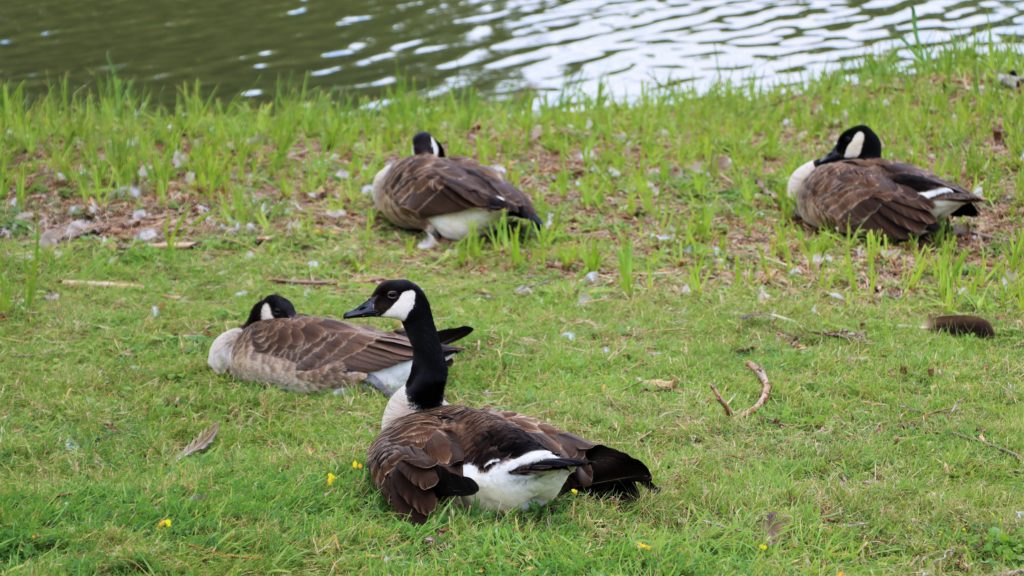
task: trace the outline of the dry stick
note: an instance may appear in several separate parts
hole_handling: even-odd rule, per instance
[[[713,383],[709,385],[716,399],[722,406],[725,412],[725,416],[732,416],[733,412],[727,401],[724,399]]]
[[[953,431],[949,433],[957,437],[982,443],[983,444],[1013,457],[1019,462],[1024,462],[1024,458],[1021,454],[983,439],[976,437]]]
[[[271,278],[270,281],[277,284],[292,284],[297,285],[320,286],[336,285],[335,281],[309,279],[297,279],[275,278]]]
[[[746,417],[751,415],[763,406],[768,399],[771,391],[771,386],[766,373],[762,367],[755,363],[748,360],[745,364],[747,368],[754,372],[762,386],[761,394],[755,404],[746,410],[740,413],[740,417]]]
[[[83,280],[69,279],[63,279],[59,281],[66,285],[86,286],[105,287],[128,288],[145,288],[142,284],[132,282],[114,281]]]
[[[747,417],[751,415],[763,406],[769,398],[772,386],[768,379],[767,375],[763,368],[757,364],[751,361],[747,361],[744,365],[756,375],[762,386],[761,394],[757,401],[749,408],[738,413],[738,417]],[[709,385],[717,401],[724,409],[726,416],[732,416],[734,413],[729,404],[722,396],[714,384]]]

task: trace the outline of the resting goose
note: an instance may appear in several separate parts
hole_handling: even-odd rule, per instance
[[[829,227],[843,232],[859,229],[881,231],[897,242],[935,230],[938,222],[951,216],[978,216],[976,204],[984,200],[959,186],[941,179],[932,173],[912,165],[883,159],[881,139],[868,127],[860,124],[841,133],[835,148],[822,158],[808,162],[793,172],[787,187],[788,194],[795,199],[797,215],[814,228]]]
[[[269,383],[289,391],[307,393],[353,385],[364,381],[388,396],[405,384],[412,366],[413,348],[405,335],[321,317],[296,315],[292,302],[278,295],[271,295],[255,304],[245,325],[227,331],[216,338],[208,353],[208,365],[217,373],[229,372],[241,380]],[[473,331],[469,326],[441,331],[440,340],[445,344],[459,340]],[[461,349],[445,345],[442,350],[446,361]]]
[[[426,231],[426,237],[418,246],[427,250],[437,245],[437,235],[452,240],[459,240],[475,229],[481,233],[499,220],[503,210],[514,216],[530,220],[538,226],[542,225],[529,197],[520,190],[503,180],[498,171],[465,157],[446,157],[444,148],[428,132],[422,132],[413,137],[413,155],[385,166],[375,177],[373,183],[373,198],[376,209],[395,225],[403,228]]]
[[[406,280],[390,280],[379,285],[368,301],[344,317],[384,316],[401,320],[413,346],[413,365],[406,386],[391,397],[383,415],[382,430],[369,449],[368,463],[373,481],[396,511],[416,523],[423,523],[444,498],[461,497],[462,503],[499,511],[543,505],[561,493],[573,489],[631,497],[639,495],[638,483],[653,488],[651,473],[642,462],[622,452],[582,438],[531,417],[511,412],[447,404],[444,399],[447,371],[429,303],[420,287]]]

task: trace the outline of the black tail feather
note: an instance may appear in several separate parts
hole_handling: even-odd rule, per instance
[[[639,483],[653,490],[657,489],[652,480],[652,475],[644,463],[623,452],[601,445],[597,445],[587,451],[587,457],[590,461],[593,474],[593,480],[589,486],[583,488],[590,492],[600,494],[608,494],[629,499],[639,496]]]
[[[459,340],[467,336],[473,332],[473,328],[469,326],[460,326],[460,327],[444,329],[438,331],[438,336],[442,344],[449,344]]]

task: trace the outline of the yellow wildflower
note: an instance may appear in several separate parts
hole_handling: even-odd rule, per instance
[[[332,473],[329,472],[327,475],[327,485],[330,486],[335,482],[336,476]]]
[[[172,525],[172,520],[169,518],[165,518],[161,520],[160,520],[157,525],[158,528],[170,528]]]
[[[759,549],[762,551],[764,551],[768,549],[768,545],[766,543],[762,543],[759,545]]]
[[[574,488],[573,488],[570,490],[571,494],[576,495],[578,494],[578,490]]]
[[[352,468],[358,470],[363,469],[363,464],[361,463],[357,460],[353,460],[352,464]]]
[[[639,549],[644,550],[651,550],[652,546],[642,541],[637,541],[636,544]]]
[[[840,569],[837,573],[837,576],[845,576],[845,573],[841,570]]]

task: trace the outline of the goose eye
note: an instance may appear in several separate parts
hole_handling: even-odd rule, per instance
[[[387,292],[387,298],[393,300],[397,298],[397,291],[392,290]]]

